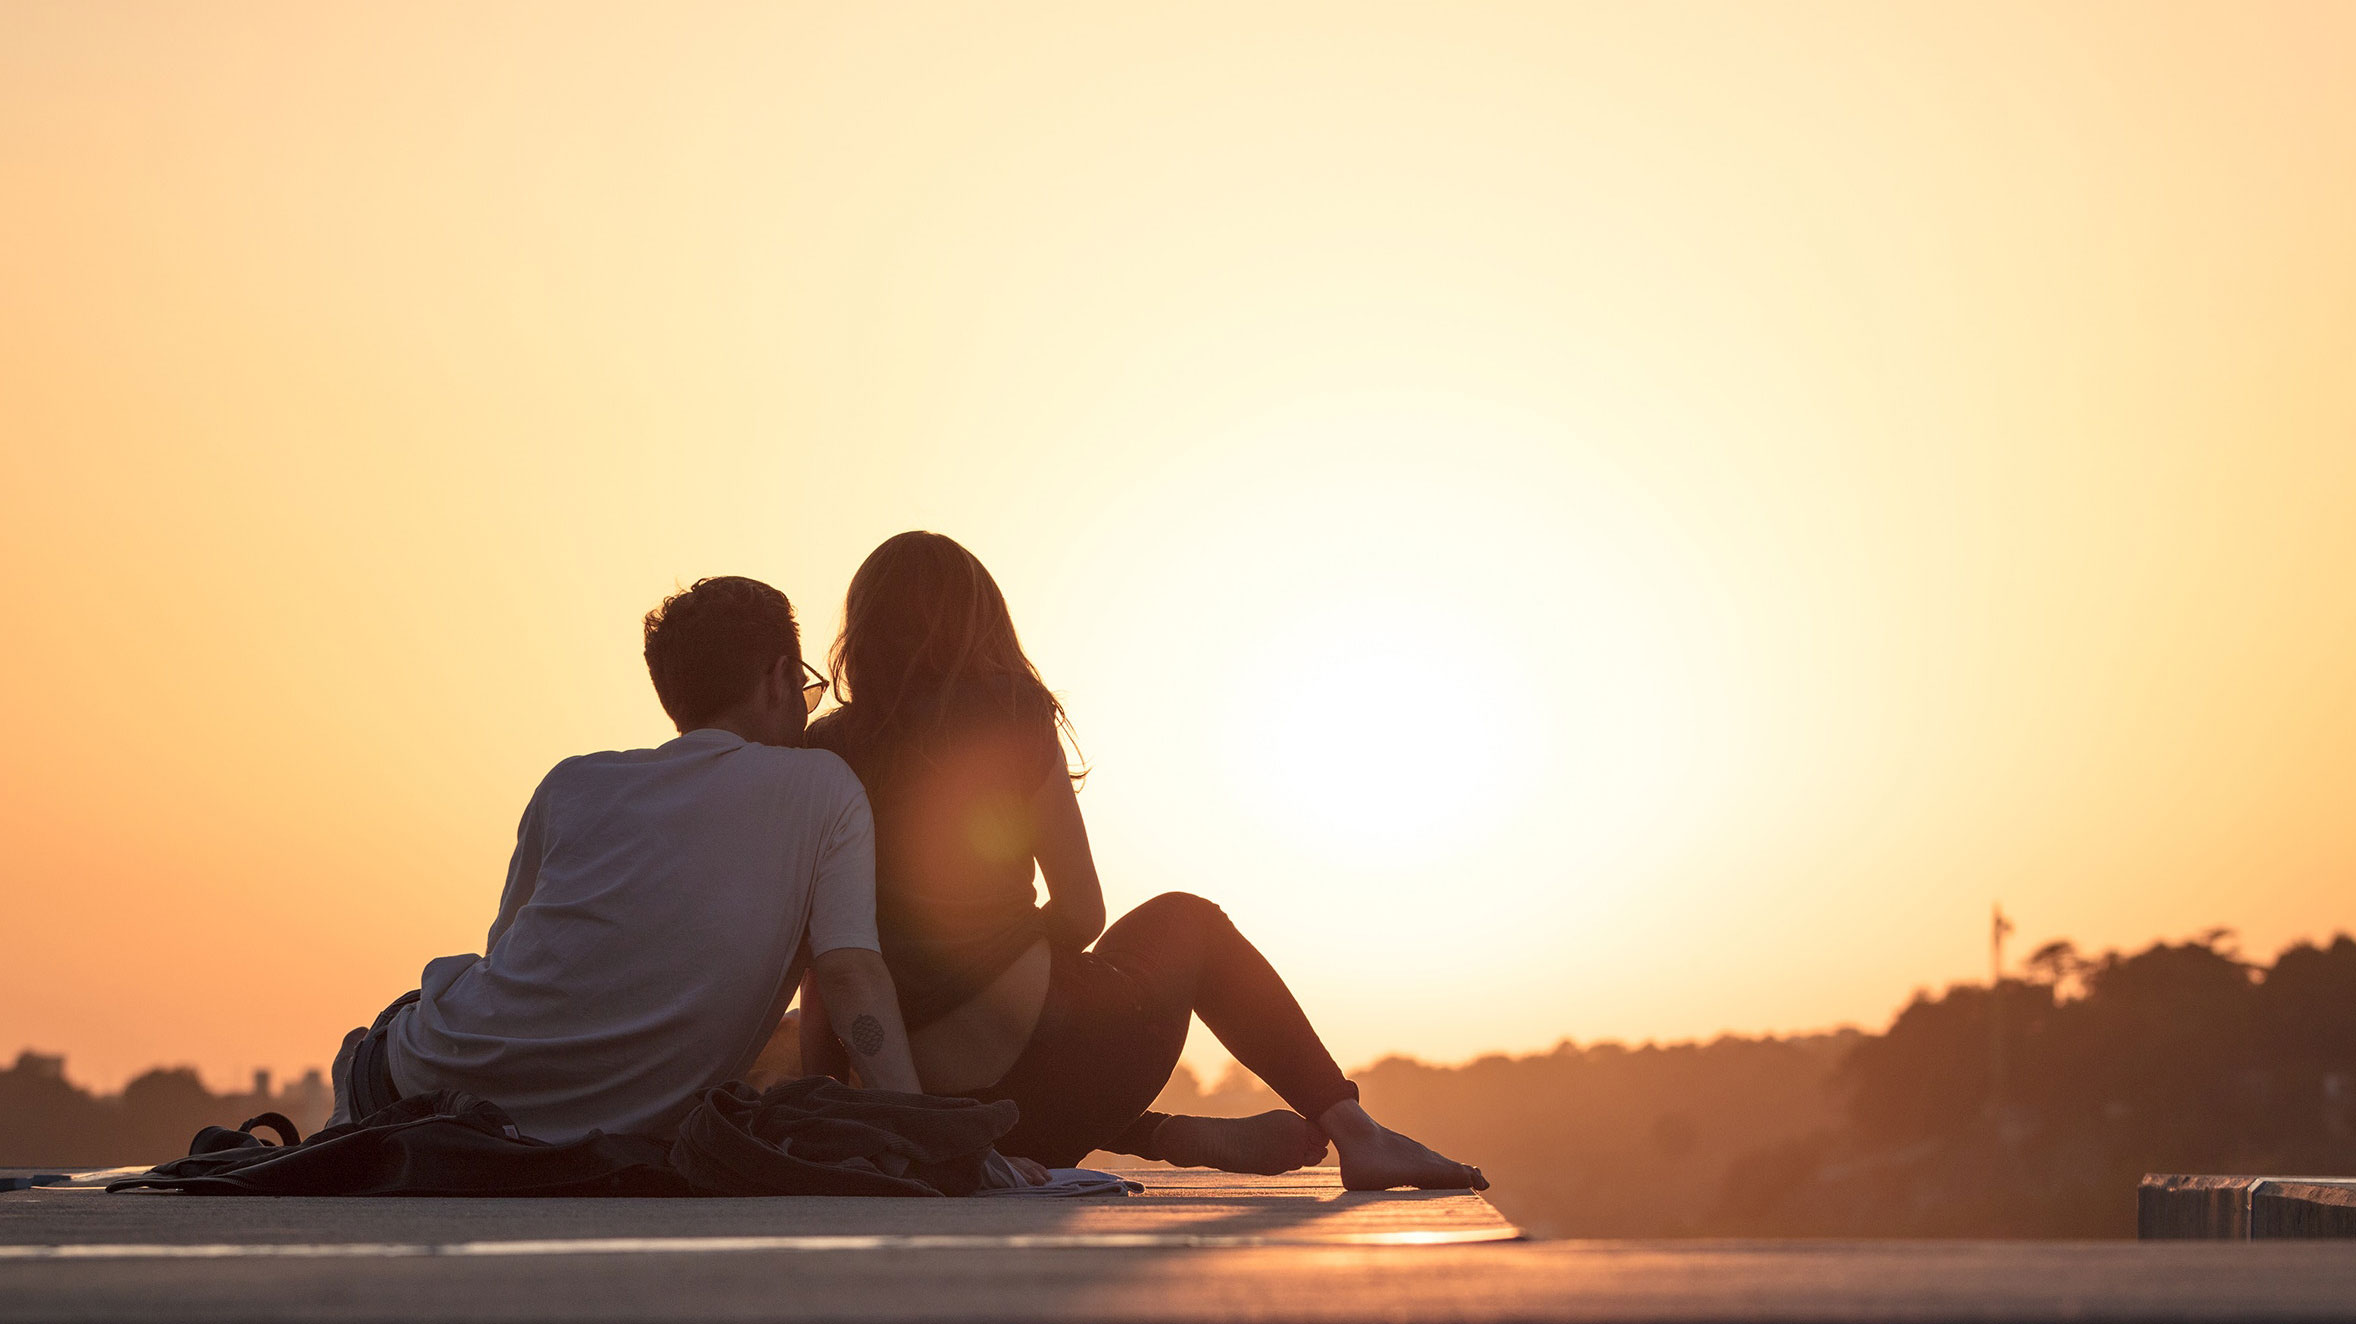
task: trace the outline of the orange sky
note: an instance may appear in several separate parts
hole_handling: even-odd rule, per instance
[[[989,561],[1098,771],[1083,797],[1114,906],[1177,887],[1216,896],[1288,973],[1344,1061],[1880,1021],[1913,989],[1982,971],[1987,905],[2001,897],[2031,942],[2062,934],[2098,948],[2232,924],[2255,953],[2356,921],[2356,7],[2007,4],[826,6],[118,5],[0,3],[0,604],[12,626],[0,662],[0,1056],[34,1045],[101,1085],[160,1060],[231,1072],[315,1065],[434,956],[480,944],[524,797],[556,758],[667,735],[637,656],[637,616],[678,581],[745,572],[785,587],[820,640],[863,553],[904,527],[949,531]]]

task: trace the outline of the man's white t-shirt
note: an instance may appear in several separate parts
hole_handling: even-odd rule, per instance
[[[803,957],[843,948],[879,949],[874,915],[873,830],[868,802],[854,773],[831,752],[758,745],[726,731],[698,728],[654,749],[590,754],[561,761],[543,780],[523,815],[505,890],[483,954],[440,957],[424,967],[421,999],[389,1025],[387,1065],[403,1096],[445,1087],[472,1093],[506,1108],[526,1134],[558,1143],[594,1131],[669,1134],[705,1088],[741,1075],[751,1064],[794,993]]]

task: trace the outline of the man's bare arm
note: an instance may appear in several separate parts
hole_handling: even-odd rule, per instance
[[[823,996],[819,993],[814,973],[805,973],[800,988],[800,1010],[799,1027],[802,1074],[831,1076],[847,1082],[850,1076],[850,1064],[845,1050],[837,1039]]]
[[[836,1038],[847,1051],[850,1065],[862,1086],[914,1093],[923,1092],[912,1058],[890,975],[879,953],[861,948],[840,948],[817,955],[811,965],[812,978]]]

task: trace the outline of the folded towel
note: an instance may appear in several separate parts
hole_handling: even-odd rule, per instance
[[[1143,1184],[1104,1171],[1078,1168],[1049,1168],[1049,1182],[1043,1185],[989,1185],[973,1193],[983,1197],[1080,1198],[1110,1196],[1124,1197],[1144,1192]]]

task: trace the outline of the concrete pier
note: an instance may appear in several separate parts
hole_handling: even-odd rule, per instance
[[[1529,1242],[1475,1194],[1342,1192],[1331,1169],[1267,1179],[1168,1171],[1137,1172],[1148,1194],[1113,1200],[357,1200],[213,1198],[46,1188],[0,1194],[0,1321],[347,1321],[796,1320],[1257,1322],[2207,1320],[2346,1318],[2356,1297],[2356,1242],[2281,1239],[2263,1243]]]

